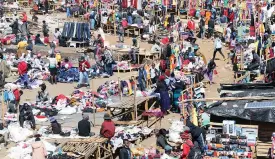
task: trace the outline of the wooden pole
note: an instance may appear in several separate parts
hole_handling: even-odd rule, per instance
[[[4,92],[2,89],[2,121],[4,126],[5,124],[4,119],[5,111],[4,108],[5,110],[4,106],[5,108],[4,99]],[[19,111],[19,110],[20,109],[16,110]],[[18,117],[19,119],[19,116]]]
[[[267,97],[255,96],[253,97],[234,97],[218,98],[212,98],[196,99],[190,99],[183,101],[186,102],[194,102],[209,101],[228,101],[243,100],[255,100],[253,101],[260,100],[274,100],[275,98],[275,97]],[[182,103],[184,102],[180,102],[178,103]]]
[[[134,106],[135,116],[135,121],[137,121],[137,109],[136,96],[136,92],[137,82],[138,81],[134,80],[135,81],[134,92],[134,104],[135,108]]]
[[[93,110],[94,108],[93,113],[93,121],[94,127],[96,125],[95,120],[95,113],[96,109],[95,104],[95,96],[93,92],[94,88],[94,79],[92,79],[91,83],[92,81],[92,87],[93,99],[92,97],[93,102],[92,100],[93,106]]]
[[[122,100],[122,92],[120,84],[120,77],[118,77],[118,88],[119,92],[120,100]]]

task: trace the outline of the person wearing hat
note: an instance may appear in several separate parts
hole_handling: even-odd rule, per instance
[[[60,134],[62,130],[61,127],[61,123],[60,125],[54,117],[50,117],[49,120],[51,124],[51,130],[53,134]]]
[[[165,152],[161,157],[160,159],[174,159],[174,157],[172,157],[172,147],[168,145],[166,145],[164,149],[165,151]]]
[[[39,134],[35,135],[35,142],[31,144],[32,150],[32,159],[46,159],[47,153],[47,151],[44,144],[43,143],[40,138],[41,136],[42,135]]]
[[[129,140],[128,139],[124,139],[123,142],[123,146],[120,150],[119,155],[119,159],[132,159],[132,156],[130,148],[130,144],[131,144]]]
[[[100,133],[100,135],[106,138],[110,139],[114,136],[115,132],[115,125],[113,121],[111,119],[110,115],[107,113],[105,113],[104,116],[104,121],[101,126]]]
[[[78,122],[78,132],[79,136],[87,137],[89,136],[93,136],[94,134],[95,133],[91,132],[91,123],[89,121],[89,115],[85,114],[82,115],[83,119],[82,120]]]
[[[88,61],[86,61],[84,56],[81,56],[79,60],[79,81],[77,87],[78,88],[82,88],[80,87],[84,84],[87,84],[85,85],[89,88],[90,87],[88,75],[87,71],[90,69],[90,65]]]
[[[49,100],[49,94],[46,90],[46,86],[44,82],[43,84],[40,85],[41,91],[38,91],[38,94],[36,98],[36,102],[45,102]]]

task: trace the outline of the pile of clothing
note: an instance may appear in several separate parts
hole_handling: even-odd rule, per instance
[[[113,151],[114,153],[116,149],[123,146],[123,139],[128,139],[130,141],[135,141],[140,139],[145,136],[147,136],[151,134],[153,130],[147,127],[128,126],[125,127],[121,126],[117,126],[115,130],[115,134],[113,138],[110,139],[111,143],[113,146]]]
[[[120,61],[116,63],[118,64],[114,66],[113,69],[114,70],[127,70],[131,69],[131,67],[128,62],[129,61]]]
[[[32,154],[32,149],[31,144],[34,143],[34,139],[30,139],[25,142],[22,142],[18,143],[15,147],[12,147],[8,150],[9,154],[7,156],[12,159],[17,159],[21,158],[28,159],[32,159],[31,152]],[[56,147],[48,142],[42,140],[43,143],[47,152],[47,154],[51,154],[50,153],[55,151]]]
[[[70,83],[79,81],[79,69],[77,68],[72,68],[68,69],[62,68],[64,69],[60,69],[57,77],[58,82],[66,83]]]

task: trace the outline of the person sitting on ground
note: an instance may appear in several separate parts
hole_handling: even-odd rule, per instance
[[[91,125],[89,121],[89,116],[87,114],[83,114],[82,116],[83,118],[82,120],[78,122],[78,128],[79,134],[78,132],[79,136],[81,136],[86,137],[96,135],[92,132],[91,131]]]
[[[61,65],[62,68],[69,69],[73,67],[71,66],[73,66],[71,62],[70,62],[68,57],[65,57],[65,58]]]
[[[162,155],[160,159],[177,159],[174,157],[172,157],[172,147],[171,147],[167,145],[166,145],[164,149],[165,151],[166,152]]]
[[[129,140],[128,139],[124,139],[123,142],[123,146],[120,150],[119,155],[119,159],[132,159],[132,156],[130,148],[130,144],[131,144]]]
[[[169,146],[172,147],[168,144],[166,136],[168,133],[165,129],[160,129],[157,135],[156,145],[164,149],[166,146]]]
[[[100,133],[100,135],[106,138],[110,139],[114,136],[115,132],[115,125],[114,123],[111,119],[110,115],[107,113],[105,114],[104,115],[104,121],[101,126]]]
[[[33,129],[35,129],[35,121],[34,116],[32,112],[32,108],[26,103],[25,103],[19,107],[19,122],[21,127],[23,128],[24,122],[25,121],[30,121],[31,127]]]
[[[35,58],[34,63],[34,68],[37,68],[42,71],[43,69],[41,58],[41,54],[39,53],[37,56],[37,58]]]
[[[51,130],[53,134],[60,134],[62,132],[61,125],[61,123],[60,125],[54,117],[50,117],[50,120],[49,118],[51,125]]]
[[[35,38],[35,45],[45,46],[46,44],[43,43],[40,38],[40,34],[37,34]]]
[[[42,135],[38,134],[34,136],[36,137],[36,138],[34,143],[31,144],[32,150],[32,159],[46,159],[47,153],[47,151],[44,144],[43,143],[40,138],[40,136]]]
[[[247,70],[251,70],[249,71],[254,70],[258,69],[259,65],[260,67],[260,58],[258,54],[257,54],[255,50],[252,50],[252,53],[253,57],[252,62],[248,65]]]
[[[38,94],[36,98],[36,102],[44,102],[49,100],[49,94],[46,90],[46,86],[44,83],[40,85],[41,91],[38,91]]]

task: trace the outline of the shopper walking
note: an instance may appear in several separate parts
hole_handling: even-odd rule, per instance
[[[216,54],[218,51],[222,56],[225,61],[225,57],[223,53],[222,52],[222,43],[221,39],[217,36],[215,40],[215,47],[214,45],[215,48],[214,49],[213,60],[215,60]]]

